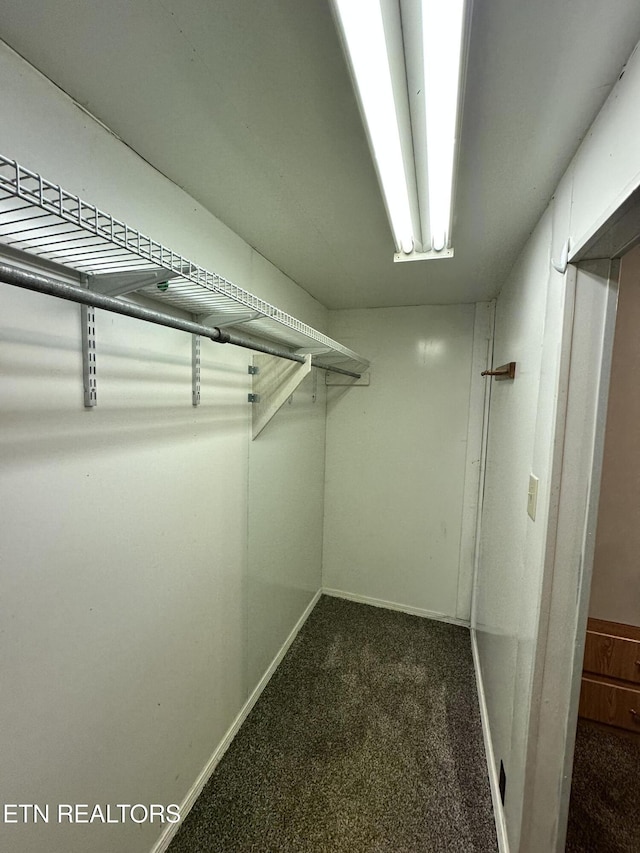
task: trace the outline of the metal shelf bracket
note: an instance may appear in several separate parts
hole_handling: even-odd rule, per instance
[[[331,379],[327,373],[325,376],[325,384],[328,386],[346,386],[350,387],[357,386],[370,386],[370,371],[368,370],[358,378],[337,374],[331,374]]]
[[[261,316],[259,312],[254,311],[228,312],[221,312],[204,315],[200,318],[200,322],[206,325],[214,326],[221,328],[228,326],[233,326],[250,322],[257,319]]]
[[[200,358],[201,340],[199,335],[193,334],[192,337],[192,405],[196,408],[200,403]]]
[[[110,296],[119,296],[137,291],[145,287],[156,286],[161,293],[167,290],[170,280],[178,277],[178,273],[166,270],[150,271],[118,272],[89,275],[89,289],[95,292]]]
[[[252,393],[250,397],[254,398],[252,409],[252,438],[254,441],[279,410],[287,401],[307,375],[311,372],[312,364],[312,356],[308,353],[303,363],[288,362],[266,355],[257,354],[253,358],[253,367],[259,370],[252,374]]]
[[[85,408],[94,408],[97,404],[97,375],[96,354],[95,309],[91,306],[81,305],[82,350],[84,403]]]

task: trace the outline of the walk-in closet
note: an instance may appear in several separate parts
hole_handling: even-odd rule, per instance
[[[620,258],[636,257],[640,180],[640,9],[637,3],[396,0],[112,0],[0,0],[0,850],[12,853],[369,853],[564,853],[570,816],[572,766],[586,750],[577,737],[587,618],[640,625],[632,580],[603,581],[601,567],[620,543],[618,500],[633,514],[634,484],[623,455],[615,464],[630,480],[622,495],[602,463],[614,330],[632,310],[618,294]],[[624,392],[616,410],[634,454],[633,413]],[[620,678],[588,670],[587,681]],[[596,539],[599,512],[610,532]],[[627,714],[631,737],[640,715]],[[609,608],[614,593],[625,612]]]

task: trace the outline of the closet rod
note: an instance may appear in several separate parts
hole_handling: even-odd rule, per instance
[[[226,343],[301,363],[305,362],[305,356],[265,344],[255,342],[231,332],[215,327],[206,326],[194,321],[185,320],[80,287],[62,282],[8,265],[0,263],[0,282],[112,312],[205,337],[217,343]],[[316,368],[349,376],[355,378],[360,378],[361,374],[323,363],[312,359],[312,365]]]

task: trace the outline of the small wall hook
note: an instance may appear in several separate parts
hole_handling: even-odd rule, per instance
[[[554,269],[559,273],[564,274],[566,270],[568,263],[569,243],[569,239],[567,239],[564,244],[562,248],[560,258],[557,260],[553,258],[551,259],[551,263]]]
[[[512,380],[515,378],[516,366],[516,362],[510,362],[501,366],[500,366],[494,370],[487,370],[482,372],[480,376],[491,376],[495,378],[499,381],[508,379]]]

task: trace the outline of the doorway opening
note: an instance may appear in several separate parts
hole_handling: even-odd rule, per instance
[[[614,335],[592,571],[588,597],[587,624],[573,766],[566,844],[566,853],[591,853],[596,850],[611,851],[640,850],[640,828],[635,817],[637,775],[640,768],[640,571],[637,558],[640,547],[640,395],[637,379],[640,371],[640,250],[637,246],[621,258],[615,330]]]
[[[545,590],[536,665],[540,674],[531,729],[538,734],[532,740],[526,783],[530,795],[525,842],[545,837],[545,847],[554,853],[565,851],[574,753],[598,519],[600,489],[621,261],[640,241],[640,191],[635,190],[585,243],[573,251],[566,279],[565,327],[562,340],[560,395],[563,401],[554,430],[558,450],[551,483],[554,504],[550,510],[545,565]]]

